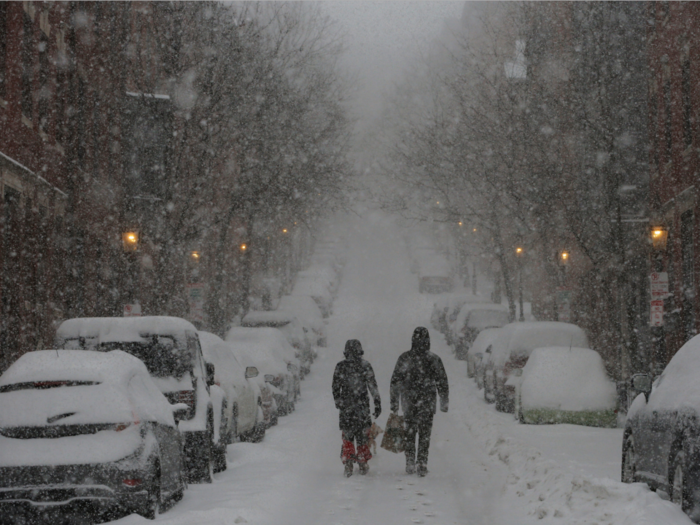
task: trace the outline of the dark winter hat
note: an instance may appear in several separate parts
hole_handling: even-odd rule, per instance
[[[347,340],[344,351],[344,355],[346,358],[361,357],[364,353],[360,341],[356,339]]]
[[[427,352],[430,348],[430,339],[428,329],[424,327],[417,327],[414,331],[412,338],[412,351]]]

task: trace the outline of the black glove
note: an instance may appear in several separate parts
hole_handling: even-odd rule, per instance
[[[381,413],[381,408],[379,405],[375,405],[375,409],[374,414],[375,419],[379,418],[379,417]]]
[[[440,408],[441,412],[448,412],[448,403],[447,401],[443,401],[441,400],[440,404]]]

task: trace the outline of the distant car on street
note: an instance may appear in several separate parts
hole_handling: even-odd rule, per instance
[[[184,418],[187,408],[184,404],[171,405],[153,382],[147,369],[139,359],[118,350],[102,353],[73,350],[39,350],[22,355],[0,378],[0,522],[5,523],[34,523],[34,513],[58,511],[65,515],[83,514],[87,511],[104,514],[126,510],[153,519],[165,503],[182,498],[186,485],[183,455],[183,438],[177,427],[175,416]],[[75,516],[75,522],[86,519]]]
[[[452,326],[452,341],[454,346],[456,359],[467,360],[467,352],[469,348],[473,343],[480,332],[485,329],[502,327],[509,323],[510,317],[507,306],[494,304],[477,304],[475,305],[465,304],[461,309],[457,318]]]
[[[649,374],[639,374],[632,377],[632,387],[639,393],[628,410],[622,445],[622,482],[644,482],[654,490],[662,490],[696,522],[700,516],[700,382],[700,336],[695,336],[676,353],[663,372],[653,383]]]
[[[315,344],[321,347],[327,347],[327,340],[326,329],[322,313],[318,306],[313,299],[307,296],[295,295],[283,295],[280,299],[278,305],[277,310],[290,312],[299,318],[303,323],[311,328],[316,338]]]
[[[483,367],[482,363],[486,352],[491,352],[491,346],[498,333],[498,329],[492,328],[488,328],[481,331],[467,352],[467,377],[474,377],[479,389],[483,388]]]
[[[214,380],[214,366],[205,364],[196,328],[184,319],[162,316],[145,316],[124,318],[77,318],[64,321],[57,330],[55,346],[60,349],[75,349],[104,352],[112,350],[123,350],[144,362],[153,380],[160,390],[171,403],[185,403],[189,408],[186,415],[178,425],[185,438],[185,455],[190,481],[211,482],[214,462],[224,461],[215,457],[215,453],[224,453],[215,441],[216,433],[214,411],[220,412],[220,407],[214,407],[210,393],[210,386]]]

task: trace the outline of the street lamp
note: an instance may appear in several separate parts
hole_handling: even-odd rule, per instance
[[[286,234],[288,232],[287,228],[284,228],[282,231],[282,233]]]
[[[139,232],[136,230],[123,231],[122,236],[123,250],[126,252],[133,252],[137,251],[139,243]]]
[[[524,323],[523,297],[523,281],[522,260],[524,253],[524,249],[520,246],[516,246],[515,251],[516,257],[518,261],[519,275],[519,300],[520,314],[519,321]]]
[[[201,258],[201,253],[198,251],[194,250],[190,252],[190,258],[192,262],[196,264],[200,262]]]
[[[653,250],[658,251],[665,251],[667,246],[668,234],[668,228],[664,226],[659,225],[657,226],[653,226],[650,231],[650,236]]]
[[[240,250],[243,252],[245,252],[246,251],[248,247],[246,243],[242,243],[240,246]]]
[[[570,254],[567,250],[563,250],[559,253],[558,257],[559,263],[560,266],[565,267],[569,264]]]

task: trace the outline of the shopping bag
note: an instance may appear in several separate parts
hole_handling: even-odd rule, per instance
[[[400,453],[404,451],[404,441],[405,437],[404,420],[403,416],[391,413],[388,418],[383,438],[380,447],[395,453]]]

